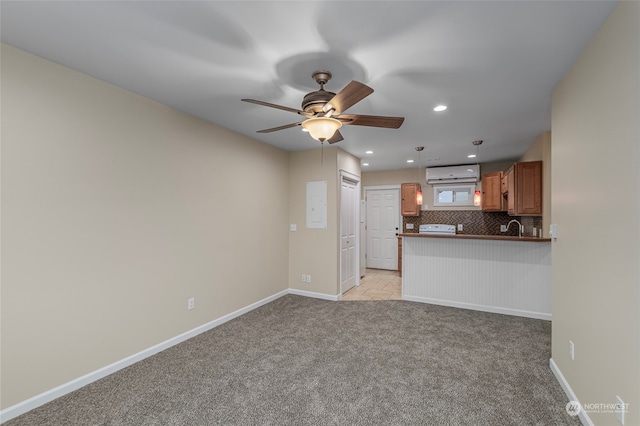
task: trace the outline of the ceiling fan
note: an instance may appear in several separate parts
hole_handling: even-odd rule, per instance
[[[294,127],[301,126],[308,131],[313,138],[322,142],[327,141],[331,144],[344,140],[339,130],[342,125],[355,125],[398,129],[403,124],[404,117],[377,116],[371,115],[344,114],[343,112],[372,93],[373,89],[364,84],[354,80],[337,93],[324,90],[324,85],[331,79],[332,75],[329,71],[315,71],[312,76],[316,83],[320,85],[320,89],[309,93],[304,96],[300,110],[253,99],[242,99],[242,101],[270,107],[295,113],[307,119],[303,121],[257,131],[259,133],[268,133]]]

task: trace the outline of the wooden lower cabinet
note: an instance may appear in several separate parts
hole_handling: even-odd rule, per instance
[[[398,237],[398,272],[400,277],[402,277],[402,237]]]

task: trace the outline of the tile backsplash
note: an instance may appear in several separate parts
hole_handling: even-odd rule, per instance
[[[520,217],[509,216],[506,212],[485,212],[478,210],[423,210],[420,216],[411,216],[403,217],[403,233],[417,233],[420,224],[441,224],[454,225],[463,224],[463,231],[457,231],[458,234],[479,235],[503,235],[518,236],[517,224],[512,224],[507,233],[500,233],[500,225],[506,225],[511,219],[517,219],[524,225],[525,231],[523,235],[531,236],[534,227],[539,230],[542,225],[542,218],[526,216]],[[406,224],[413,224],[415,229],[407,229]]]

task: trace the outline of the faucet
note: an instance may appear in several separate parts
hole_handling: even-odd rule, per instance
[[[514,219],[507,224],[506,230],[508,231],[509,228],[511,224],[515,222],[516,223],[520,226],[518,226],[518,231],[519,237],[522,237],[522,225],[518,220]]]

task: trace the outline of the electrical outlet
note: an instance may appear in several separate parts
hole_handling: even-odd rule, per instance
[[[537,235],[537,228],[534,226],[532,230],[532,234],[535,238]]]
[[[406,229],[414,229],[414,224],[408,223],[406,225]]]
[[[306,275],[306,281],[307,283],[311,283],[311,275]]]
[[[307,282],[307,278],[305,277],[308,277],[304,274],[302,274],[302,282]]]
[[[507,230],[507,225],[500,225],[500,232],[506,232]]]
[[[195,299],[193,298],[189,298],[188,301],[188,310],[191,310],[195,308]]]
[[[623,401],[620,397],[616,395],[616,410],[615,408],[616,417],[620,424],[624,425],[624,415],[626,407],[626,406]]]
[[[463,224],[458,224],[457,227],[457,231],[463,231]]]
[[[574,344],[570,339],[569,344],[569,352],[571,360],[574,360]]]

